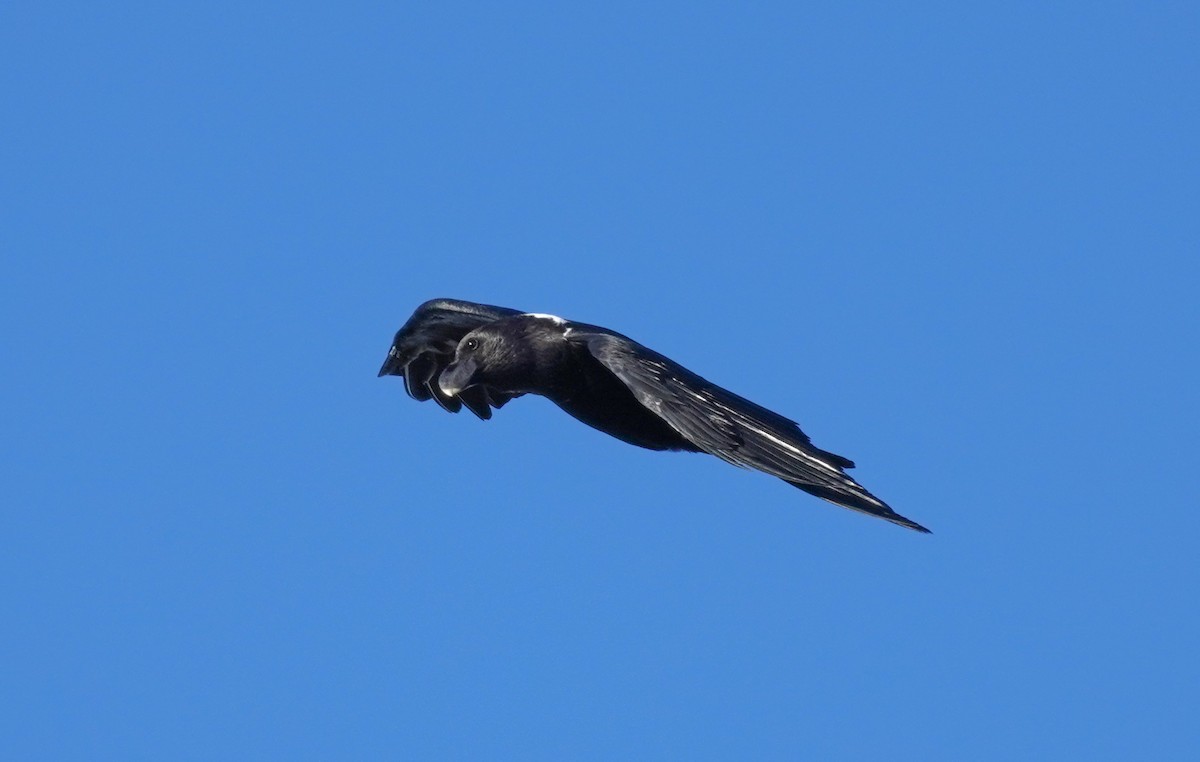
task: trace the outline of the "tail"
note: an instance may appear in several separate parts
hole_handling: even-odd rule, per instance
[[[851,491],[848,484],[845,491],[824,486],[788,481],[789,484],[818,497],[840,506],[881,518],[898,525],[924,533],[932,533],[929,529],[895,512],[885,503],[872,495],[855,482],[850,482],[859,490]]]

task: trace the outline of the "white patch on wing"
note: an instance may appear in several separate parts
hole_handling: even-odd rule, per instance
[[[743,424],[765,438],[794,453],[806,461],[813,464],[826,471],[839,477],[848,478],[841,470],[809,453],[805,452],[794,445],[777,437],[768,431],[753,425],[743,419]]]
[[[736,424],[757,434],[796,455],[802,460],[815,466],[841,479],[853,480],[839,468],[822,460],[818,457],[779,437],[760,425],[751,417],[735,409],[721,405],[706,395],[689,390],[698,399],[706,404],[713,405],[734,417]]]
[[[523,315],[530,317],[547,320],[557,325],[562,325],[568,322],[564,319],[554,315],[539,313],[526,313]]]

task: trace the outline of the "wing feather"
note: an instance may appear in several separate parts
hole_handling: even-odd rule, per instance
[[[872,495],[843,470],[854,466],[852,461],[813,446],[798,424],[714,384],[661,355],[621,335],[590,327],[572,332],[574,341],[586,342],[589,352],[632,391],[637,400],[701,449],[732,464],[773,475],[797,487],[839,505],[870,514],[919,531],[929,531],[892,510],[887,504]]]
[[[437,383],[439,375],[453,359],[456,347],[463,336],[476,328],[499,319],[519,314],[518,310],[452,299],[436,299],[422,303],[397,333],[379,375],[396,375],[404,378],[407,394],[419,401],[433,400],[445,410],[456,413],[464,406],[484,421],[492,416],[491,408],[499,408],[518,395],[478,387],[465,390],[455,397],[443,393]]]

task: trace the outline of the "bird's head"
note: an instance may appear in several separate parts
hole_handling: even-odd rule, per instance
[[[547,316],[519,315],[482,326],[464,335],[457,345],[453,362],[444,369],[438,380],[441,390],[448,395],[455,395],[469,387],[482,384],[499,391],[514,393],[543,393],[547,374],[566,347],[563,328],[564,322],[557,318],[550,320]]]

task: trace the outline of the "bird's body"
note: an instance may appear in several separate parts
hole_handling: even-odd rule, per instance
[[[552,316],[446,299],[424,302],[398,332],[379,375],[403,375],[409,394],[418,400],[433,399],[452,413],[465,406],[482,419],[491,418],[491,410],[522,394],[543,395],[578,420],[630,444],[654,450],[706,452],[734,464],[768,473],[818,497],[926,533],[926,528],[898,514],[843,472],[853,462],[815,447],[796,423],[723,389],[661,355],[614,331]]]

